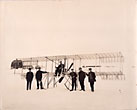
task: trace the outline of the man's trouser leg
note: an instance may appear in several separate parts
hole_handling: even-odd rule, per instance
[[[29,89],[31,90],[31,86],[32,82],[31,80],[29,86],[30,88]]]
[[[94,91],[94,81],[90,81],[91,91]]]
[[[41,80],[40,83],[41,89],[43,89],[43,85]]]
[[[37,80],[37,89],[39,89],[39,80]]]
[[[80,82],[81,90],[83,90],[83,85],[81,80]]]
[[[81,87],[81,89],[85,91],[84,81],[83,79],[80,83]]]
[[[85,91],[84,79],[82,82],[82,90],[84,90]]]
[[[77,85],[75,80],[74,85],[76,91],[76,89]]]
[[[27,81],[27,91],[29,87],[29,81]]]
[[[58,71],[58,75],[59,77],[61,73],[61,69],[59,69]]]
[[[74,87],[74,81],[72,79],[72,91]]]

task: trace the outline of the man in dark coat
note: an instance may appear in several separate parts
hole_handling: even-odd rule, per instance
[[[79,68],[79,74],[78,72],[79,76],[79,80],[81,88],[81,90],[85,91],[85,87],[84,82],[86,75],[86,74],[83,70],[82,72],[82,68]]]
[[[70,69],[73,71],[69,74],[71,76],[72,80],[72,89],[69,91],[73,91],[74,87],[76,91],[76,89],[77,83],[76,85],[77,75],[75,71],[74,73],[74,69]]]
[[[91,91],[94,92],[94,83],[96,80],[96,76],[94,72],[92,72],[92,68],[89,68],[89,73],[87,74],[89,83],[90,83]]]
[[[56,66],[55,75],[56,77],[58,73],[58,76],[60,76],[61,72],[64,72],[64,66],[65,68],[64,63],[63,65],[61,60],[60,63],[58,66],[57,68]]]
[[[33,78],[34,74],[33,76],[33,72],[31,72],[31,68],[29,68],[29,73],[28,71],[26,75],[27,85],[27,90],[30,89],[31,91],[31,85]]]
[[[41,70],[40,66],[38,69],[39,69],[36,73],[36,77],[37,85],[37,89],[39,89],[39,83],[41,88],[41,89],[45,89],[43,88],[42,79],[42,73],[49,73],[46,71],[41,71]]]

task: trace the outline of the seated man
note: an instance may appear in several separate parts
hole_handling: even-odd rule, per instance
[[[58,66],[57,68],[56,66],[55,75],[56,77],[58,73],[58,76],[60,76],[61,72],[64,72],[64,66],[65,68],[64,63],[63,65],[61,60],[60,63]]]

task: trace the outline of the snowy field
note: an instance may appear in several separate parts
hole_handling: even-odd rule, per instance
[[[2,90],[2,99],[1,96],[1,89],[0,92],[0,110],[133,110],[137,107],[136,100],[136,93],[135,74],[136,74],[134,65],[136,56],[135,55],[136,51],[135,40],[135,24],[135,0],[85,0],[87,1],[81,0],[20,0],[0,0],[0,12],[1,14],[0,19],[1,23],[0,30],[0,66],[0,86]],[[86,92],[80,91],[79,85],[77,91],[71,92],[66,89],[63,83],[59,84],[56,88],[51,87],[46,90],[36,90],[36,79],[33,80],[33,86],[31,91],[26,91],[26,81],[18,74],[14,74],[10,67],[11,61],[16,58],[24,58],[36,56],[45,56],[80,54],[95,53],[104,53],[102,58],[102,54],[100,59],[104,59],[107,53],[105,52],[117,52],[121,51],[124,57],[123,72],[126,76],[126,80],[101,80],[98,76],[95,86],[95,91],[93,94],[90,90],[89,85],[86,78],[85,84],[86,86]],[[109,63],[103,66],[116,66]],[[108,56],[112,56],[109,53]],[[105,71],[104,67],[102,70]],[[48,66],[50,69],[52,67]],[[111,73],[111,67],[110,70]]]
[[[75,91],[71,92],[66,89],[63,82],[59,84],[55,88],[51,87],[49,89],[45,90],[37,90],[36,87],[36,82],[34,78],[33,82],[33,86],[31,91],[26,91],[26,82],[24,79],[23,80],[19,74],[13,74],[13,71],[10,71],[7,75],[6,79],[4,80],[5,84],[3,87],[3,95],[2,106],[2,110],[135,110],[134,101],[135,103],[134,97],[135,99],[134,91],[127,80],[102,80],[98,77],[97,76],[97,81],[95,85],[95,91],[94,93],[90,91],[89,85],[86,78],[85,84],[86,86],[86,90],[85,92],[81,91],[79,91],[80,88],[78,87],[77,91]]]

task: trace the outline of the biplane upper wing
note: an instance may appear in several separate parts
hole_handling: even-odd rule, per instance
[[[112,53],[101,53],[87,54],[83,54],[69,55],[65,55],[49,56],[34,57],[26,58],[17,58],[16,60],[12,61],[12,63],[11,67],[13,68],[17,68],[17,67],[21,68],[20,64],[19,66],[19,62],[23,61],[22,62],[22,63],[27,62],[40,62],[51,61],[53,62],[60,61],[68,59],[75,60],[82,60],[86,59],[84,60],[88,59],[86,60],[91,59],[114,59],[111,61],[118,62],[123,62],[124,60],[124,58],[121,52],[116,52]]]
[[[123,56],[121,52],[116,52],[114,53],[102,53],[88,54],[83,54],[69,55],[64,55],[50,56],[35,57],[25,58],[18,58],[18,60],[22,60],[24,62],[28,62],[35,61],[33,62],[38,61],[53,61],[57,60],[72,59],[76,60],[85,59],[92,59],[107,58],[123,58]]]

